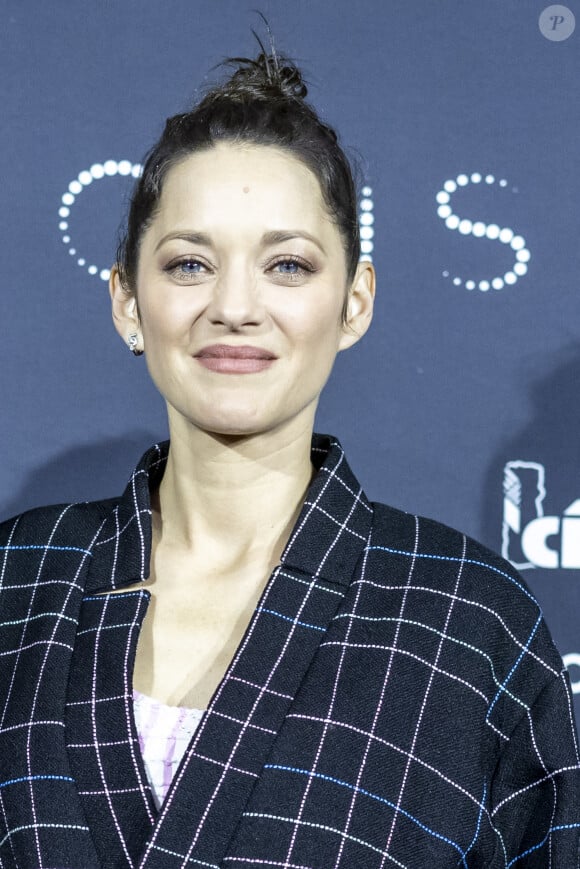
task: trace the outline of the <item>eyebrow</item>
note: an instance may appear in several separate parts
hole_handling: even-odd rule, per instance
[[[167,241],[174,240],[181,240],[196,244],[210,247],[212,243],[209,235],[201,232],[175,232],[167,234],[160,239],[155,248],[156,253]]]
[[[262,244],[265,246],[271,246],[295,239],[304,239],[313,243],[324,255],[326,252],[320,241],[313,235],[303,230],[273,230],[265,233],[262,237]],[[180,232],[170,233],[162,237],[155,247],[156,252],[168,241],[173,240],[182,240],[194,244],[212,247],[212,239],[207,233],[195,232]]]
[[[273,245],[295,239],[305,239],[313,243],[322,253],[326,253],[320,241],[314,236],[303,230],[284,230],[280,231],[270,231],[264,234],[262,241],[266,246]]]

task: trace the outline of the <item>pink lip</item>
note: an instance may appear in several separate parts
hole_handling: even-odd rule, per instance
[[[274,354],[262,348],[245,345],[241,346],[225,345],[219,345],[206,346],[194,356],[204,367],[215,372],[235,374],[252,373],[262,371],[269,367],[276,358]]]

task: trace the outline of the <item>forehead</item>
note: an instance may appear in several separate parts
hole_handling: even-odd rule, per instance
[[[161,232],[169,224],[195,224],[196,229],[224,228],[229,224],[248,226],[260,224],[269,229],[283,229],[300,226],[311,231],[330,233],[338,231],[328,215],[317,177],[302,161],[291,154],[273,146],[220,143],[210,149],[189,155],[169,169],[164,180],[157,213],[153,222]]]

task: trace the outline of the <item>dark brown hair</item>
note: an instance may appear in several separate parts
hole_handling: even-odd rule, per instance
[[[157,210],[164,180],[169,169],[190,154],[212,148],[217,142],[225,141],[274,146],[288,152],[304,163],[318,179],[325,204],[343,239],[349,284],[354,276],[360,254],[360,243],[355,184],[349,162],[339,144],[335,131],[321,119],[306,99],[307,89],[300,71],[293,62],[276,54],[263,52],[255,59],[233,58],[225,62],[236,69],[223,84],[215,86],[190,111],[170,117],[159,140],[148,154],[140,177],[136,184],[131,201],[126,231],[119,244],[117,260],[121,281],[127,292],[135,293],[140,240]]]

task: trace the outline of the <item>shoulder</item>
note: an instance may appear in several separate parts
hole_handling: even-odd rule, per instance
[[[118,503],[117,497],[100,501],[49,505],[31,509],[8,519],[0,523],[0,547],[4,548],[8,547],[13,548],[45,544],[49,542],[55,545],[63,545],[74,540],[80,545],[88,545],[95,535],[98,529]]]
[[[491,585],[493,593],[501,597],[504,593],[509,597],[521,595],[537,609],[538,605],[523,579],[511,564],[490,549],[458,530],[432,519],[411,514],[380,503],[373,503],[374,519],[369,551],[400,559],[409,571],[410,566],[430,584],[439,585],[444,576],[455,583],[471,585],[475,582],[480,589]]]
[[[488,573],[504,576],[510,581],[514,581],[523,588],[528,589],[521,577],[512,565],[492,550],[462,532],[433,519],[411,514],[375,501],[372,505],[374,515],[372,542],[378,551],[391,552],[429,562],[433,565],[437,562],[451,564],[461,563],[462,568],[482,575]]]
[[[32,509],[0,522],[0,546],[23,544],[30,541],[51,539],[54,544],[56,539],[69,537],[86,542],[92,541],[101,526],[115,515],[118,522],[128,523],[143,513],[150,513],[149,488],[159,484],[166,464],[169,446],[167,440],[154,445],[144,453],[131,475],[123,493],[116,497],[86,502],[53,504]]]
[[[546,625],[538,602],[524,580],[511,564],[489,549],[466,535],[437,521],[405,513],[383,504],[373,504],[374,518],[368,556],[368,570],[374,582],[382,584],[388,596],[396,590],[402,617],[415,622],[426,630],[442,638],[446,648],[452,648],[452,658],[469,650],[492,677],[499,695],[492,707],[499,716],[507,715],[506,703],[516,718],[541,692],[546,686],[561,676],[563,664]]]

